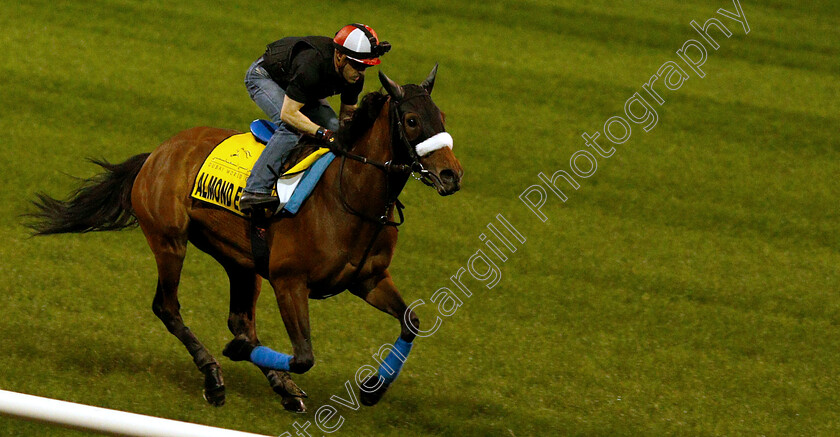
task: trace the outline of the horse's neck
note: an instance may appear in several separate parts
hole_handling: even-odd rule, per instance
[[[345,173],[342,177],[342,183],[345,187],[343,191],[347,201],[361,212],[368,213],[377,217],[385,211],[386,202],[395,200],[397,196],[407,181],[408,175],[386,173],[375,166],[348,159],[346,165]],[[386,102],[380,111],[379,115],[370,130],[358,140],[352,149],[352,153],[365,157],[372,161],[384,163],[393,159],[391,122],[390,117],[390,102]]]
[[[353,146],[353,152],[359,155],[364,156],[376,161],[385,162],[391,159],[392,151],[391,142],[392,138],[390,114],[390,101],[386,101],[382,106],[378,115],[371,128]]]

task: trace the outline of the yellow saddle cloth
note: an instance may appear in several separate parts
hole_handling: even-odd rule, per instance
[[[243,215],[239,208],[239,200],[246,185],[247,180],[256,161],[266,146],[257,141],[251,133],[244,133],[231,136],[216,146],[203,164],[198,173],[192,193],[192,197],[227,209],[239,215]],[[291,178],[307,169],[323,155],[330,150],[326,148],[320,148],[305,158],[281,176],[281,178]]]

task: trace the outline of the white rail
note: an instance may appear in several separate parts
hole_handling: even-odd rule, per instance
[[[142,437],[269,437],[260,435],[155,417],[90,406],[1,390],[0,391],[0,414],[15,417],[83,430],[119,436]]]

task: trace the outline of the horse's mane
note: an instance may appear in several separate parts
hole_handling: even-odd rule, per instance
[[[389,95],[377,91],[366,94],[363,98],[350,121],[346,122],[345,126],[336,133],[337,142],[341,148],[346,150],[350,148],[370,129],[377,118]]]
[[[336,140],[337,148],[348,150],[372,127],[388,97],[385,93],[375,91],[364,96],[352,117],[336,134]],[[301,140],[291,151],[280,170],[281,174],[289,169],[301,159],[324,144],[311,138],[304,136]]]

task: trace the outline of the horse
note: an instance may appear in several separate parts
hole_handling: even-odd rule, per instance
[[[379,78],[385,92],[379,91],[366,94],[349,123],[336,134],[337,142],[331,147],[336,156],[296,215],[264,218],[264,242],[270,249],[266,268],[260,269],[252,250],[252,220],[190,197],[200,167],[215,146],[238,131],[200,126],[180,132],[149,153],[136,155],[119,164],[92,160],[106,171],[89,178],[63,202],[38,192],[28,226],[38,235],[115,230],[140,226],[154,255],[159,276],[151,309],[169,331],[183,343],[204,378],[204,399],[213,406],[224,405],[225,387],[219,362],[186,325],[179,310],[178,289],[188,241],[222,265],[230,280],[229,330],[234,336],[222,353],[233,360],[253,361],[262,371],[287,410],[305,412],[305,393],[294,383],[289,373],[303,374],[315,364],[310,332],[308,300],[325,298],[348,290],[374,307],[399,320],[401,330],[394,348],[377,375],[372,373],[359,387],[361,403],[374,406],[384,395],[406,358],[420,325],[418,316],[406,305],[389,272],[398,236],[397,226],[404,218],[398,196],[412,174],[443,196],[459,191],[464,170],[452,151],[451,136],[445,132],[445,117],[431,98],[438,65],[421,84],[399,85],[380,71]],[[255,307],[264,277],[270,282],[294,352],[292,356],[261,346],[255,327]],[[450,141],[435,141],[445,135]]]

